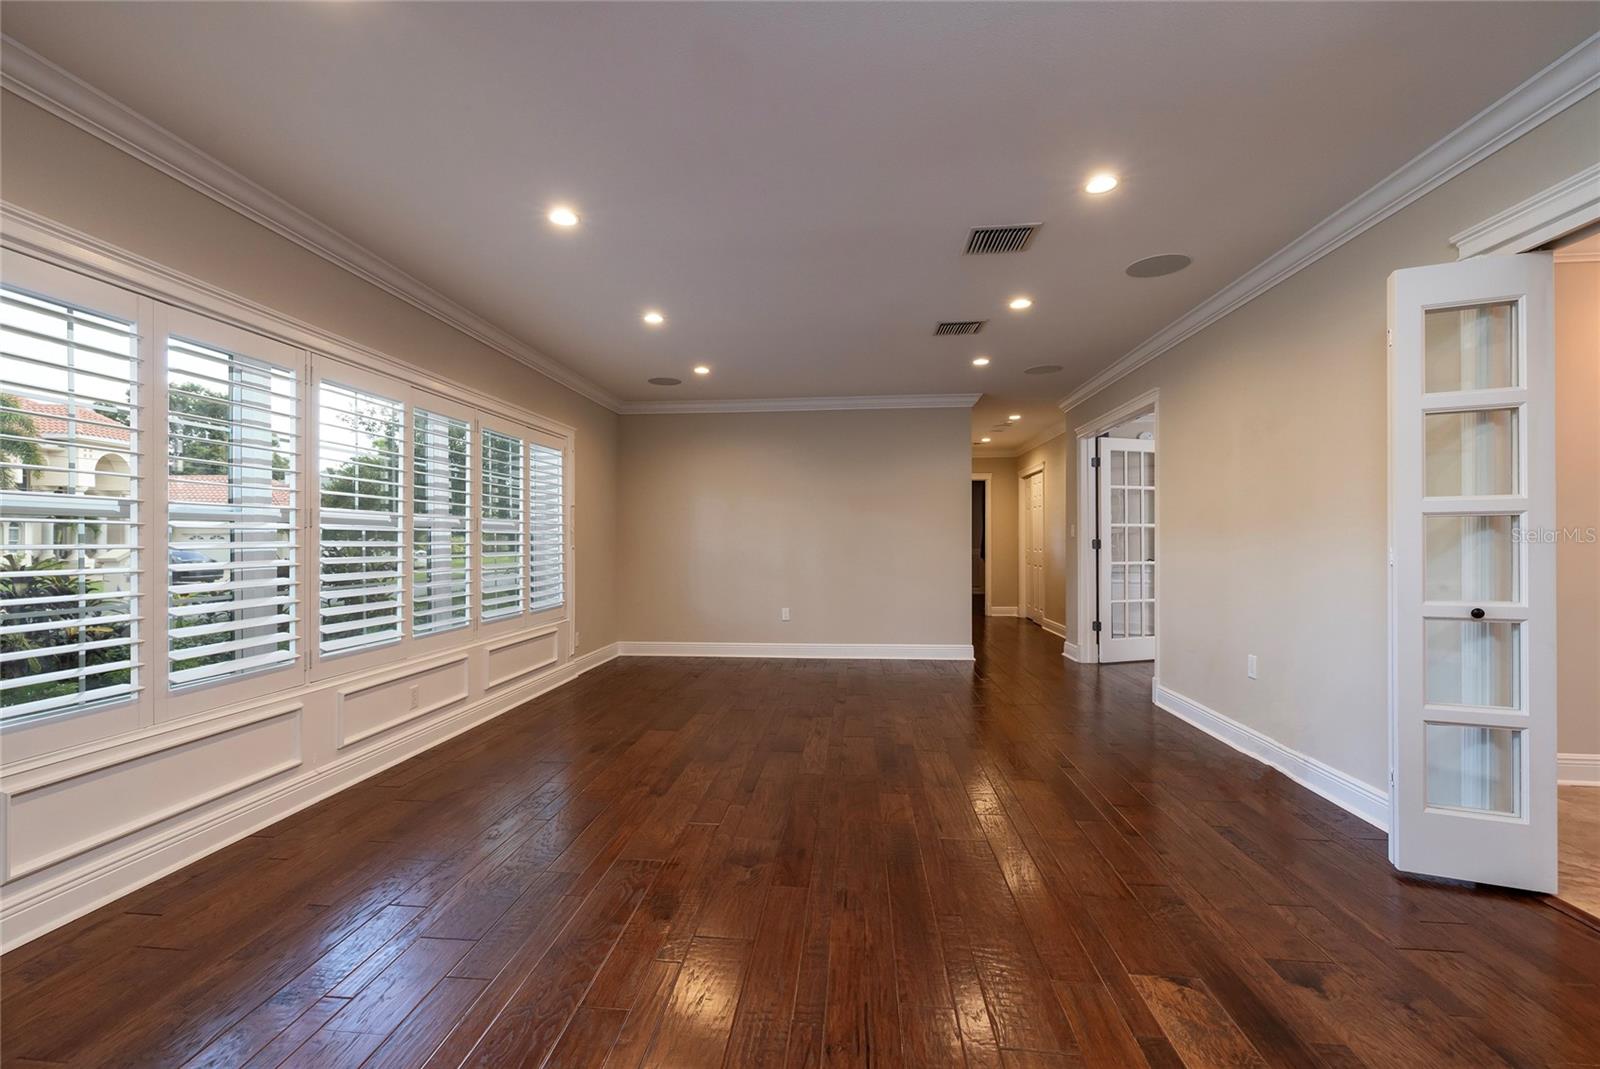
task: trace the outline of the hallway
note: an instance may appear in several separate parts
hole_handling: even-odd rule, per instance
[[[1148,665],[1084,667],[1062,659],[1060,640],[1023,620],[975,618],[976,667],[944,662],[621,659],[23,947],[2,961],[7,1065],[730,1065],[1212,1066],[1590,1065],[1600,1056],[1600,933],[1528,896],[1401,880],[1387,866],[1383,834],[1151,706]]]

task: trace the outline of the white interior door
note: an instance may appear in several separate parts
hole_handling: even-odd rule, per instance
[[[1536,537],[1555,526],[1553,272],[1549,254],[1483,258],[1394,272],[1389,279],[1391,610],[1391,861],[1404,871],[1549,892],[1556,890],[1555,546]]]
[[[1025,571],[1025,614],[1027,618],[1042,625],[1045,617],[1044,595],[1045,579],[1044,535],[1045,531],[1044,484],[1043,472],[1038,472],[1026,478],[1024,567]]]
[[[1143,439],[1107,438],[1100,440],[1100,529],[1099,568],[1100,600],[1099,661],[1112,662],[1155,659],[1156,570],[1155,547],[1155,442]]]

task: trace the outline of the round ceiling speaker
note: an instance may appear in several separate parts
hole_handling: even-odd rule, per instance
[[[657,386],[674,386],[681,385],[682,381],[681,379],[670,377],[653,377],[648,380],[649,384]]]
[[[1048,375],[1061,372],[1063,369],[1062,365],[1052,364],[1041,364],[1024,369],[1024,374],[1031,375]]]
[[[1128,276],[1136,278],[1150,278],[1168,275],[1184,269],[1192,263],[1191,257],[1180,254],[1161,254],[1139,260],[1129,265],[1124,271]]]

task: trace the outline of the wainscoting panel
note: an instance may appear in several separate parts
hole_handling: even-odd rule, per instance
[[[391,669],[384,678],[358,682],[340,689],[337,694],[335,711],[336,747],[341,750],[402,725],[456,706],[470,697],[470,656],[462,651],[445,660],[419,664],[396,677]]]
[[[486,649],[486,691],[492,691],[520,681],[557,662],[560,652],[559,627],[553,625],[546,630],[490,644]]]
[[[6,826],[5,880],[9,881],[28,875],[215,802],[297,768],[302,764],[301,721],[303,706],[298,702],[253,713],[208,733],[177,738],[163,736],[146,744],[6,780],[4,795]]]

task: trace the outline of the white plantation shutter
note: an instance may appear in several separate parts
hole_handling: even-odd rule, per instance
[[[403,570],[408,552],[402,540],[403,502],[401,447],[405,421],[403,403],[324,380],[318,384],[319,572],[319,648],[324,655],[369,647],[401,638],[403,613]]]
[[[471,552],[469,523],[471,510],[471,425],[465,420],[414,409],[412,537],[413,569],[413,633],[420,636],[466,626],[470,621]]]
[[[564,450],[529,441],[529,568],[530,610],[539,611],[562,606],[565,594],[564,573],[565,542]]]
[[[481,618],[488,621],[520,615],[524,604],[524,481],[523,444],[520,438],[485,428],[482,436],[481,477],[480,576]]]
[[[136,298],[124,292],[38,265],[41,279],[61,278],[61,288],[107,298],[95,307],[123,309],[129,318],[118,318],[12,286],[12,274],[29,271],[22,257],[7,257],[7,283],[0,286],[0,538],[0,715],[5,718],[126,698],[140,689],[142,593],[139,582],[142,426]]]
[[[167,338],[168,477],[167,490],[169,684],[175,687],[293,663],[297,657],[299,580],[297,554],[298,377],[294,369],[176,337]]]

